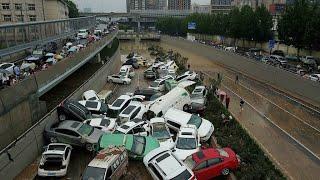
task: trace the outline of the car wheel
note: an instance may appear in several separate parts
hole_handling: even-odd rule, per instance
[[[189,109],[189,104],[188,106],[187,104],[183,106],[183,111],[188,111]]]
[[[56,137],[50,137],[50,143],[57,143],[58,141]]]
[[[226,169],[223,169],[221,173],[223,173],[221,174],[225,176],[229,175],[230,171],[228,168],[224,168]]]
[[[94,151],[94,145],[92,144],[86,144],[86,146],[85,146],[87,150],[91,152]]]
[[[64,114],[60,114],[59,116],[59,120],[62,121],[66,120],[66,115]]]

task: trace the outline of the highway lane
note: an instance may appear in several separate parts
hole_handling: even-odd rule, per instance
[[[319,108],[320,108],[320,83],[319,83],[304,79],[298,76],[278,68],[272,67],[268,65],[253,61],[241,56],[228,52],[221,51],[209,46],[197,43],[193,43],[189,41],[182,39],[163,36],[161,40],[162,42],[173,46],[182,48],[188,51],[206,58],[215,62],[221,64],[230,68],[234,70],[242,73],[273,86],[282,91],[299,99],[307,102]]]

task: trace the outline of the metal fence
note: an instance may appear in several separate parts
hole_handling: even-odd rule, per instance
[[[91,28],[95,26],[96,20],[95,16],[88,16],[90,17],[73,18],[61,20],[47,21],[32,22],[24,23],[19,23],[7,25],[0,25],[0,57],[6,56],[26,49],[34,47],[37,45],[42,45],[48,42],[53,41],[75,34],[78,30],[83,28],[87,29]]]

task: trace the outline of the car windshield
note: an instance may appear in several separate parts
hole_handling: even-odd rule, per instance
[[[164,123],[154,123],[152,126],[152,136],[159,140],[163,139],[167,139],[171,137]]]
[[[176,148],[181,149],[189,150],[190,149],[195,149],[196,147],[196,142],[195,138],[187,138],[179,137],[177,141]]]
[[[187,157],[184,162],[190,169],[193,169],[196,165],[196,163],[193,158],[191,154],[190,156]]]
[[[126,99],[118,99],[115,101],[113,101],[115,102],[111,105],[115,107],[120,107],[123,103],[125,100]]]
[[[203,95],[201,94],[192,94],[191,93],[190,98],[203,98]]]
[[[91,166],[87,167],[82,178],[84,180],[102,180],[106,179],[104,177],[106,169],[102,168],[94,167],[89,167]]]
[[[183,178],[183,180],[187,179],[185,180],[190,179],[191,175],[192,176],[190,172],[186,169],[186,170],[182,172],[182,173],[175,177],[170,180],[182,180]]]
[[[187,124],[195,125],[198,129],[199,128],[202,122],[202,118],[198,116],[193,114]]]
[[[123,110],[122,114],[127,115],[128,115],[137,107],[135,106],[129,105],[131,106],[129,106],[125,109]]]
[[[153,87],[158,87],[160,82],[154,82],[156,81],[152,82],[151,82],[150,86]]]
[[[100,125],[103,126],[108,127],[110,124],[110,120],[108,119],[102,119]]]
[[[122,76],[126,76],[127,74],[128,73],[121,71],[123,72],[120,72],[121,77]]]
[[[229,157],[229,155],[225,150],[221,149],[217,149],[220,155],[225,157]]]
[[[86,30],[79,30],[79,33],[86,33]]]
[[[117,118],[120,113],[120,110],[109,109],[107,115],[108,117],[113,118]]]
[[[85,104],[86,107],[89,108],[93,108],[94,109],[98,107],[98,102],[94,101],[86,101]]]
[[[92,135],[91,134],[94,130],[95,129],[91,126],[86,124],[84,124],[77,130],[81,135],[86,136]]]
[[[103,113],[107,113],[108,111],[108,107],[105,103],[101,103],[101,106],[99,111]]]
[[[149,100],[152,101],[153,101],[162,96],[162,94],[161,93],[157,93],[157,94],[152,95]]]
[[[146,141],[145,137],[139,136],[134,136],[133,139],[133,144],[131,149],[131,153],[132,151],[133,153],[138,155],[142,155],[144,152]]]

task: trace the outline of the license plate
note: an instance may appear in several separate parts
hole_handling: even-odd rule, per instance
[[[55,173],[48,173],[48,176],[55,176]]]

